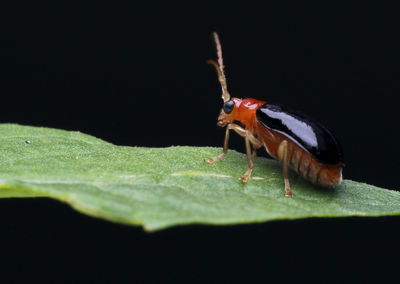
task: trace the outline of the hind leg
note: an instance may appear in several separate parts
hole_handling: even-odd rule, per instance
[[[280,161],[281,159],[283,166],[283,171],[285,187],[285,196],[289,197],[293,196],[292,195],[290,188],[290,185],[288,177],[288,142],[285,140],[279,144],[278,151],[278,157]]]

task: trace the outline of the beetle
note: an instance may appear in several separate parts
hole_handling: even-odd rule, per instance
[[[218,156],[204,159],[205,162],[213,163],[223,158],[227,154],[230,130],[234,131],[245,139],[245,143],[248,165],[248,169],[239,180],[245,184],[250,177],[253,169],[252,155],[255,155],[257,149],[264,147],[271,157],[282,162],[285,188],[285,196],[292,197],[288,175],[288,166],[306,179],[317,185],[328,187],[339,185],[342,181],[343,155],[342,148],[330,131],[318,122],[306,115],[279,104],[270,104],[265,101],[249,98],[242,98],[231,97],[228,91],[223,62],[222,49],[218,35],[215,31],[213,35],[217,52],[218,62],[209,59],[207,63],[215,67],[222,90],[222,98],[224,103],[219,115],[217,125],[226,128],[223,152]]]

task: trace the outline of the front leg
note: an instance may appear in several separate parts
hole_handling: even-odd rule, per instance
[[[217,161],[222,159],[227,153],[228,149],[229,136],[229,132],[232,128],[236,133],[245,138],[247,136],[249,140],[249,142],[253,145],[254,149],[258,149],[259,148],[263,145],[261,141],[260,141],[246,130],[238,125],[231,123],[233,124],[228,124],[226,128],[225,138],[224,142],[223,153],[215,157],[209,158],[205,158],[204,161],[209,163],[213,163]]]
[[[251,158],[252,154],[251,148],[251,144],[255,150],[261,147],[264,144],[259,140],[247,130],[243,128],[236,124],[227,124],[226,131],[224,143],[223,153],[215,157],[211,158],[205,158],[204,161],[210,163],[214,163],[214,162],[222,159],[226,154],[228,149],[229,135],[229,130],[233,130],[241,136],[245,138],[246,152],[248,163],[249,168],[243,176],[239,180],[244,183],[250,178],[252,171],[253,167],[253,163]]]
[[[232,124],[229,124],[226,128],[226,130],[224,142],[223,153],[215,157],[211,158],[205,158],[204,161],[210,163],[214,163],[214,162],[222,159],[226,154],[228,149],[229,135],[230,125]]]
[[[249,178],[250,178],[252,171],[253,167],[253,163],[251,157],[251,151],[250,140],[248,131],[246,131],[245,136],[246,153],[248,162],[248,169],[244,175],[244,176],[239,179],[241,182],[246,183]]]

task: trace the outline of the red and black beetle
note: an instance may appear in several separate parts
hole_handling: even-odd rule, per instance
[[[226,129],[223,153],[216,157],[203,159],[209,164],[222,159],[228,151],[229,131],[233,130],[245,139],[247,159],[249,168],[240,180],[242,182],[247,182],[253,169],[251,146],[256,150],[261,147],[265,148],[269,155],[283,163],[283,171],[285,186],[285,196],[292,196],[288,176],[288,170],[289,166],[306,179],[318,185],[325,186],[334,186],[340,184],[342,180],[343,154],[340,146],[332,134],[322,125],[309,117],[278,104],[268,104],[264,101],[251,98],[232,98],[228,92],[224,69],[221,46],[218,34],[213,32],[217,50],[218,62],[211,60],[206,61],[216,68],[222,89],[222,97],[224,104],[219,116],[217,125]]]

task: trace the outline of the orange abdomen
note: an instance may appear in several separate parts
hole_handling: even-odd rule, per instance
[[[288,142],[288,158],[289,166],[298,173],[302,175],[306,179],[316,184],[324,186],[332,186],[340,184],[342,180],[342,164],[334,165],[328,165],[320,162],[290,139],[282,134],[264,127],[261,123],[257,123],[256,128],[257,136],[263,143],[268,153],[277,160],[280,160],[278,153],[279,144],[285,140]]]

